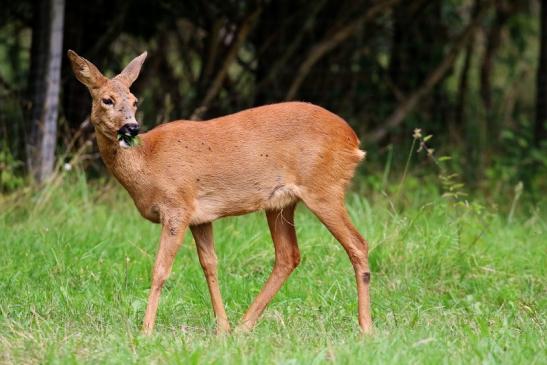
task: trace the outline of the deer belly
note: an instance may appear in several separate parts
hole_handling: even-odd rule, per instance
[[[299,200],[299,187],[293,184],[278,184],[278,185],[251,191],[224,191],[220,194],[209,194],[205,196],[198,197],[194,202],[194,212],[191,219],[191,224],[199,224],[213,221],[221,217],[240,215],[260,210],[269,210],[280,209],[294,203]]]

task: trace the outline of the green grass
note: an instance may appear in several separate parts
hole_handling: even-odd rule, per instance
[[[371,245],[373,318],[376,330],[372,337],[362,338],[358,332],[354,275],[345,252],[322,225],[302,206],[297,209],[296,224],[303,262],[270,304],[253,333],[216,337],[208,293],[191,236],[187,236],[162,295],[155,334],[150,339],[139,334],[148,292],[152,264],[160,228],[141,219],[127,195],[119,189],[90,187],[83,179],[75,179],[44,192],[21,198],[17,204],[4,202],[0,209],[0,363],[106,363],[261,364],[378,363],[383,364],[496,363],[545,364],[546,261],[547,223],[539,207],[519,207],[509,225],[506,212],[471,204],[467,207],[451,204],[435,193],[419,194],[423,187],[404,195],[404,208],[396,212],[388,197],[377,194],[348,196],[348,205],[354,221]],[[266,280],[273,262],[273,250],[263,213],[216,221],[215,228],[221,289],[232,325],[237,322]]]

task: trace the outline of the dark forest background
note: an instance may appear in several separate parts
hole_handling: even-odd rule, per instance
[[[536,0],[443,0],[385,0],[247,1],[107,0],[87,1],[64,0],[20,1],[0,1],[0,191],[9,191],[33,181],[43,182],[77,154],[79,166],[91,175],[102,174],[103,168],[94,148],[85,142],[94,140],[88,119],[90,100],[87,90],[72,77],[66,57],[66,49],[73,49],[96,64],[107,75],[115,75],[131,59],[146,49],[149,55],[142,72],[132,91],[142,100],[137,117],[147,128],[172,119],[207,119],[258,105],[294,99],[316,103],[344,117],[356,130],[369,154],[368,176],[379,175],[398,160],[406,160],[415,127],[421,129],[423,136],[433,135],[427,146],[434,148],[438,163],[458,174],[468,187],[484,189],[495,183],[513,187],[522,180],[524,186],[540,193],[545,190],[547,97],[547,6]]]

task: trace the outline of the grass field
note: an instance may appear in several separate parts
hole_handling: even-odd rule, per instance
[[[455,205],[434,194],[405,194],[403,208],[395,209],[389,196],[349,194],[348,203],[353,220],[371,245],[373,319],[376,327],[374,336],[363,339],[358,332],[354,275],[346,253],[323,226],[301,205],[297,210],[296,225],[303,261],[266,310],[255,331],[247,335],[235,334],[224,337],[214,336],[214,320],[205,281],[189,233],[176,261],[172,275],[163,291],[155,334],[148,339],[139,333],[148,293],[151,269],[160,228],[141,219],[128,196],[118,188],[90,186],[82,179],[76,178],[57,187],[22,199],[17,205],[4,202],[0,209],[0,364],[51,363],[315,364],[326,363],[355,364],[421,364],[462,363],[547,364],[545,343],[547,226],[545,213],[537,206],[518,206],[511,220],[505,208]],[[273,250],[263,213],[227,219],[215,223],[220,282],[230,320],[235,325],[265,281],[273,264]]]

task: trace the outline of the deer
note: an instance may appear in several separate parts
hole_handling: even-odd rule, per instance
[[[372,332],[371,306],[369,290],[371,278],[368,260],[368,243],[353,225],[345,205],[345,194],[358,164],[364,157],[357,135],[345,120],[320,106],[303,102],[286,102],[256,107],[206,121],[177,120],[159,125],[143,133],[135,116],[138,104],[130,88],[138,77],[146,57],[146,52],[133,59],[119,74],[109,79],[102,74],[95,65],[72,50],[67,51],[74,76],[88,88],[92,101],[90,117],[101,158],[109,171],[127,191],[143,218],[161,225],[160,241],[151,275],[151,285],[143,323],[144,335],[153,334],[161,291],[172,270],[173,262],[188,228],[193,236],[210,295],[217,334],[225,334],[231,330],[219,287],[212,222],[223,217],[240,215],[264,210],[274,247],[275,259],[272,272],[261,290],[241,319],[235,330],[243,332],[251,331],[268,304],[300,263],[300,252],[297,242],[294,220],[295,207],[301,202],[318,218],[345,250],[354,269],[357,289],[358,321],[362,333],[368,334]]]

